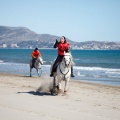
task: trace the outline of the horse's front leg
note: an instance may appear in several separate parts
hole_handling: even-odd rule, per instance
[[[57,95],[58,94],[56,90],[56,77],[53,77],[53,88],[51,90],[51,94],[53,95]]]
[[[38,68],[37,70],[36,68],[38,76],[40,77],[40,73]]]
[[[66,81],[65,79],[65,83],[64,92],[67,92],[67,90],[69,79],[67,79]]]
[[[59,85],[59,90],[61,90],[62,89],[61,84],[61,80],[59,80],[58,87]]]

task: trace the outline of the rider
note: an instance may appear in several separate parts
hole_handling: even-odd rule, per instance
[[[32,55],[32,67],[34,67],[34,64],[36,60],[40,55],[41,57],[41,54],[38,49],[39,48],[35,48],[32,52],[31,57]]]
[[[53,77],[53,74],[56,70],[58,65],[62,60],[64,56],[65,51],[66,52],[69,52],[69,43],[67,42],[65,37],[63,35],[60,40],[60,41],[59,43],[56,39],[56,42],[54,46],[54,48],[57,48],[58,46],[58,54],[57,58],[54,63],[52,69],[50,76],[51,77]],[[71,77],[74,77],[73,72],[73,65],[71,68]]]

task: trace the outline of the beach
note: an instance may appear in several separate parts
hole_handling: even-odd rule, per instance
[[[0,120],[39,120],[37,119],[44,120],[119,120],[120,118],[120,86],[113,86],[94,83],[85,82],[70,80],[67,93],[66,94],[62,93],[61,93],[57,96],[55,96],[51,95],[49,91],[49,87],[53,79],[48,76],[43,76],[39,77],[35,76],[31,77],[24,75],[17,75],[5,73],[0,73]],[[64,83],[63,81],[62,86],[62,88]]]

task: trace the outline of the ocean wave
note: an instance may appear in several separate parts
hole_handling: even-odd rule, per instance
[[[95,67],[86,67],[74,66],[74,69],[79,70],[83,70],[96,71],[100,71],[113,72],[120,72],[120,69],[109,68]]]
[[[73,58],[73,61],[77,61],[81,59],[75,58]]]
[[[113,78],[120,78],[120,76],[114,75],[108,75],[108,77]]]
[[[97,78],[101,78],[103,76],[97,75],[93,75],[93,77]]]
[[[50,69],[51,65],[41,65],[44,67],[49,67]]]
[[[15,63],[9,62],[11,63],[7,62],[4,62],[0,63],[0,64],[9,65],[19,65],[24,66],[28,66],[30,64],[19,63]]]
[[[115,70],[117,71],[108,71],[104,73],[109,74],[116,74],[116,72],[119,76],[120,75],[120,71],[118,70],[119,71]]]
[[[74,66],[73,68],[78,71],[82,71],[80,70],[85,71],[83,70],[88,71],[104,71],[106,73],[111,73],[109,74],[113,73],[116,73],[116,71],[119,75],[120,73],[120,69],[109,68],[95,67],[84,67],[78,66]],[[22,65],[27,66],[30,64],[28,63],[24,64],[26,63],[17,63],[9,62],[5,62],[1,60],[0,59],[0,64],[11,65],[21,65],[24,66]],[[44,67],[49,67],[52,65],[41,65]],[[45,60],[44,62],[46,62]]]
[[[1,61],[0,59],[0,63],[3,63],[2,59]]]

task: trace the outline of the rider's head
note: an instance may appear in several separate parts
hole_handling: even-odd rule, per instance
[[[60,40],[61,43],[66,43],[66,39],[63,35]]]
[[[37,49],[39,48],[35,48],[35,51],[39,50]]]

